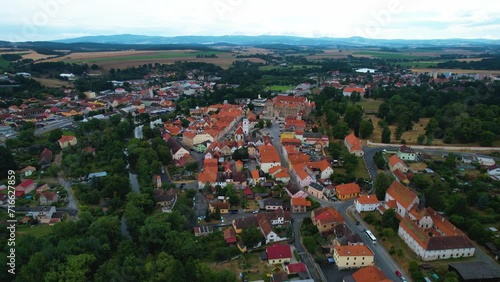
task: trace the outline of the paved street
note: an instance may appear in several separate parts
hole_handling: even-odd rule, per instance
[[[35,129],[35,134],[36,136],[49,132],[58,128],[61,128],[75,124],[73,120],[66,120],[64,121],[47,125],[45,127],[41,128]]]

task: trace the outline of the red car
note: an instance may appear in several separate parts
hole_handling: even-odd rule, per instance
[[[400,271],[395,271],[395,273],[400,279],[402,276],[402,275]]]

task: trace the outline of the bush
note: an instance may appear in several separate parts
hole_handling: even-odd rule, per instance
[[[371,213],[369,213],[364,217],[364,221],[369,224],[371,224],[376,220],[375,216]]]

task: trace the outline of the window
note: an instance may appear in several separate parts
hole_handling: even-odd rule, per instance
[[[349,263],[346,263],[346,265],[349,265]]]
[[[363,257],[362,260],[365,260],[365,257]]]
[[[364,262],[362,262],[362,265],[364,265]]]
[[[356,257],[354,257],[354,260],[356,260]]]
[[[347,260],[349,260],[349,257],[347,257]]]

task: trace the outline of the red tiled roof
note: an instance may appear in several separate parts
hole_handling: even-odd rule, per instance
[[[362,150],[362,143],[353,133],[345,137],[346,142],[349,144],[349,152]]]
[[[229,227],[223,231],[224,237],[227,244],[236,243],[237,241],[236,234],[232,227]]]
[[[306,200],[306,198],[292,198],[291,201],[292,206],[303,206],[310,207],[311,205],[311,201]]]
[[[375,204],[379,203],[379,201],[375,195],[360,195],[358,199],[357,200],[359,203],[363,205],[368,204]]]
[[[244,192],[245,195],[253,195],[253,193],[249,187],[245,187]]]
[[[395,155],[391,156],[388,160],[390,166],[392,167],[399,163],[400,163],[404,166],[406,167],[406,164],[399,158]]]
[[[360,189],[361,190],[359,185],[355,183],[350,183],[346,184],[338,185],[336,187],[336,193],[339,195],[347,195],[351,194],[360,193]]]
[[[408,208],[413,201],[417,198],[417,195],[398,181],[394,181],[387,190],[386,194],[388,194],[404,207]]]
[[[290,246],[288,245],[274,244],[274,245],[267,247],[266,250],[268,260],[278,259],[282,259],[291,258],[292,254]]]
[[[17,186],[19,186],[19,187],[24,189],[28,187],[33,184],[33,180],[29,179],[25,180]]]
[[[345,246],[337,246],[336,245],[335,250],[339,256],[373,256],[373,252],[365,245],[347,245]]]
[[[357,282],[390,282],[390,281],[380,269],[374,266],[367,266],[369,267],[364,267],[358,270],[354,273],[352,275],[353,279]]]
[[[322,160],[317,162],[309,162],[308,166],[311,168],[315,168],[320,170],[322,172],[326,170],[330,166],[329,162],[325,159]]]
[[[305,264],[303,263],[294,263],[286,266],[288,270],[289,273],[295,273],[306,272],[307,270],[307,268]]]
[[[61,143],[69,142],[75,139],[75,138],[76,137],[72,136],[63,135],[58,141]]]

